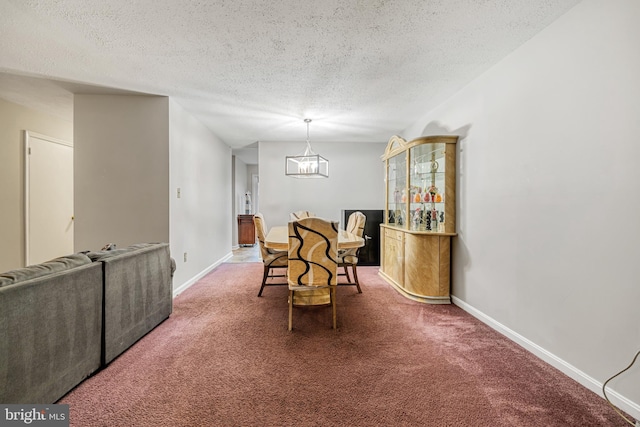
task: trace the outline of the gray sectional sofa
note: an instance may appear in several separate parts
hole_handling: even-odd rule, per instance
[[[0,403],[54,403],[90,375],[105,366],[170,315],[172,308],[172,276],[176,264],[170,257],[168,243],[135,245],[117,250],[73,254],[43,263],[0,274]]]

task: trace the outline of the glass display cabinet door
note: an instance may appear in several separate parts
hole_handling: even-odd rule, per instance
[[[407,152],[405,151],[395,156],[388,159],[387,184],[387,224],[396,227],[405,228],[408,218],[407,213],[408,199],[408,195],[406,190],[407,186]]]
[[[445,233],[445,205],[446,201],[445,188],[445,143],[432,143],[413,146],[410,151],[409,165],[410,169],[409,196],[409,230]]]

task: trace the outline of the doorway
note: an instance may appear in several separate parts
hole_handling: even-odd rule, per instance
[[[73,147],[71,143],[30,131],[24,131],[25,160],[25,265],[32,265],[73,253],[74,225],[73,200]]]

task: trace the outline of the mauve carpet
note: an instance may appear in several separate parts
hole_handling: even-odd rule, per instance
[[[261,298],[257,297],[263,268],[261,263],[223,264],[176,298],[172,316],[105,368],[73,390],[57,403],[69,404],[71,426],[521,426],[622,426],[626,425],[604,400],[454,305],[426,305],[405,299],[377,275],[378,267],[358,267],[363,293],[350,286],[338,288],[338,330],[331,329],[331,311],[328,307],[294,308],[292,333],[287,331],[287,286],[266,287]]]

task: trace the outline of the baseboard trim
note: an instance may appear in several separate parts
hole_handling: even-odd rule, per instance
[[[207,274],[223,263],[232,258],[233,254],[231,251],[222,258],[215,262],[187,281],[173,291],[173,298],[177,297],[181,293],[183,292]]]
[[[562,372],[604,399],[602,392],[602,384],[596,380],[567,362],[545,349],[505,326],[479,310],[456,297],[452,295],[451,297],[453,304],[459,307],[481,321],[535,355],[539,358]],[[625,412],[637,419],[640,419],[640,404],[636,403],[607,387],[607,395],[612,403]]]

